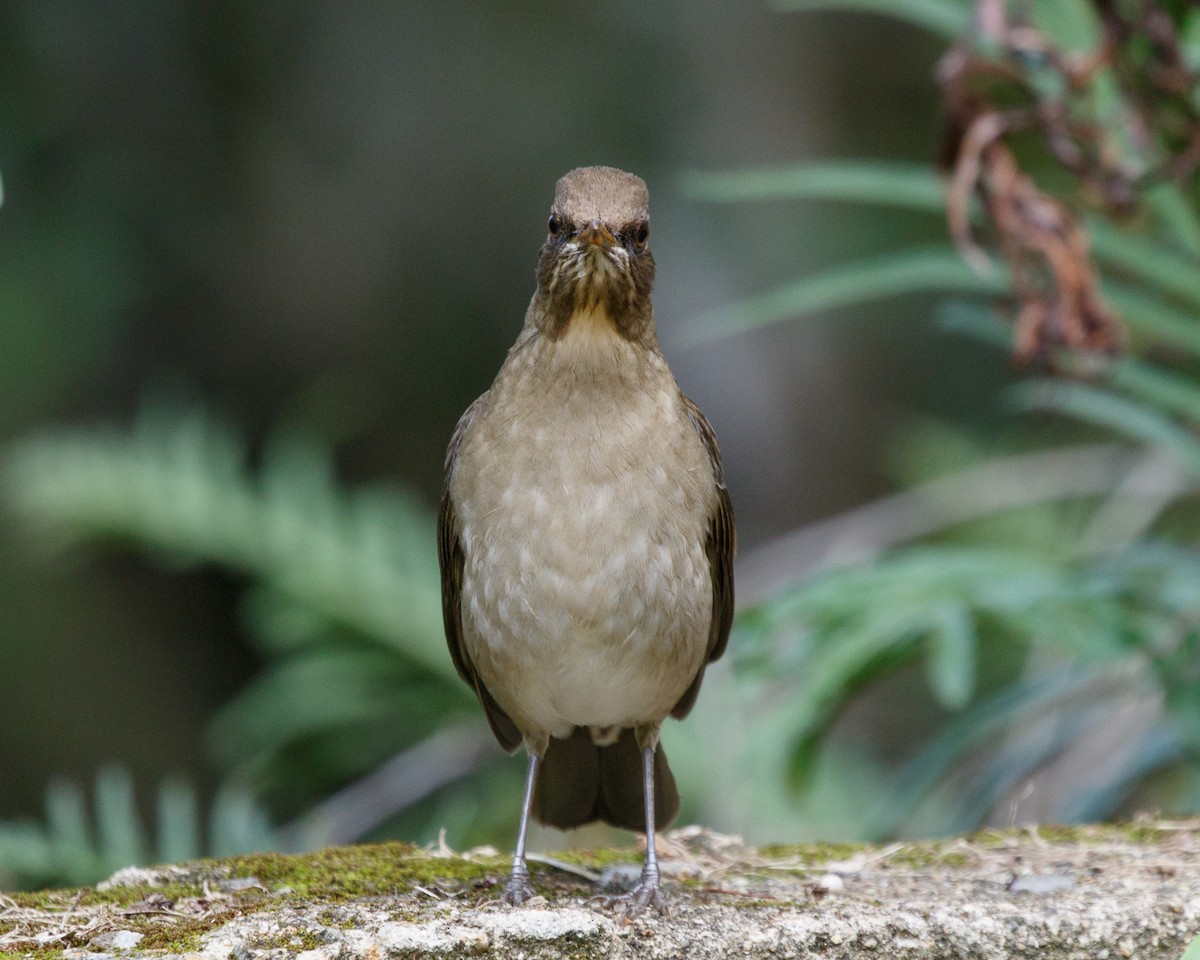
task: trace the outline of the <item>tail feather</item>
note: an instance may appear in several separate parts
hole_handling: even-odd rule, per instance
[[[542,823],[566,830],[596,820],[600,777],[599,748],[592,743],[586,728],[576,728],[568,739],[551,739],[540,764],[533,801],[532,811],[535,818]]]
[[[587,728],[576,728],[568,738],[551,740],[541,763],[533,803],[533,814],[542,823],[562,829],[570,829],[598,820],[636,832],[646,832],[642,781],[642,758],[632,729],[623,729],[617,741],[605,747],[594,744]],[[675,781],[660,743],[655,749],[654,770],[655,796],[655,830],[666,829],[679,813],[679,797]]]

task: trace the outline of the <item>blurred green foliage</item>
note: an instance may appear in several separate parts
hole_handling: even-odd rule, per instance
[[[690,812],[777,839],[821,833],[868,838],[961,831],[987,821],[1104,818],[1146,806],[1187,813],[1200,805],[1200,554],[1194,496],[1200,485],[1200,219],[1194,182],[1148,183],[1133,208],[1116,214],[1096,204],[1043,153],[1032,152],[1028,170],[1051,179],[1068,206],[1081,210],[1105,297],[1129,328],[1128,349],[1113,359],[1054,354],[1054,376],[1027,375],[1001,396],[1005,424],[926,424],[911,430],[893,457],[906,492],[881,503],[867,534],[835,523],[835,548],[788,554],[748,581],[726,667],[714,672],[689,723],[664,731]],[[41,544],[72,558],[78,544],[118,545],[150,555],[175,573],[220,568],[238,588],[241,628],[262,665],[253,682],[215,709],[207,726],[210,759],[227,785],[211,804],[205,841],[198,796],[173,783],[158,790],[158,843],[148,843],[127,777],[110,771],[96,782],[94,832],[77,789],[57,785],[48,792],[46,824],[0,823],[0,883],[85,882],[129,860],[171,859],[258,843],[302,847],[380,832],[427,838],[445,824],[461,844],[500,838],[516,818],[520,770],[491,747],[476,705],[443,650],[432,516],[412,490],[343,484],[329,451],[339,431],[251,424],[266,439],[252,444],[201,406],[151,400],[132,427],[41,431],[8,449],[3,476],[5,499]],[[817,314],[925,292],[945,296],[938,318],[945,332],[986,347],[975,362],[1001,366],[1015,308],[1009,268],[971,269],[950,241],[895,247],[887,227],[897,211],[946,217],[945,182],[929,165],[872,160],[684,174],[681,188],[708,203],[782,205],[785,200],[844,205],[866,218],[861,253],[768,291],[694,317],[678,339],[699,344]],[[66,320],[128,309],[132,293],[119,242],[91,252],[57,238],[7,262],[12,280],[0,279],[0,310],[39,316],[54,312],[29,293],[30,278],[66,275],[84,293]],[[882,12],[954,41],[972,18],[965,0],[779,0],[779,8]],[[1095,42],[1095,12],[1085,0],[1035,4],[1035,26],[1070,51]],[[58,377],[78,375],[63,359],[99,348],[68,325],[41,332]],[[1190,50],[1200,36],[1200,12],[1171,8]],[[1108,124],[1120,124],[1119,97],[1097,105]],[[986,211],[972,204],[974,229],[986,228]]]
[[[1037,791],[1035,818],[1069,820],[1111,817],[1138,802],[1188,813],[1200,806],[1200,567],[1194,497],[1200,478],[1200,349],[1200,307],[1197,185],[1194,166],[1172,181],[1157,169],[1197,129],[1200,11],[1185,5],[1161,11],[1189,45],[1181,53],[1192,73],[1181,110],[1189,127],[1140,128],[1141,139],[1127,142],[1120,124],[1143,118],[1117,91],[1137,91],[1142,64],[1119,58],[1092,81],[1105,96],[1070,104],[1095,122],[1101,142],[1118,141],[1127,152],[1122,169],[1141,193],[1118,211],[1097,209],[1083,220],[1107,298],[1128,329],[1127,352],[1114,359],[1052,353],[1046,359],[1072,379],[1031,377],[1004,392],[1007,407],[1015,413],[1048,412],[1085,426],[1069,436],[1074,445],[1092,428],[1127,445],[1131,465],[1101,497],[1066,475],[1022,509],[977,487],[978,515],[1004,510],[993,526],[955,521],[951,504],[930,498],[923,537],[944,542],[916,548],[866,550],[871,559],[808,577],[742,613],[739,668],[752,671],[780,706],[762,735],[787,738],[792,773],[801,781],[835,721],[853,697],[912,662],[922,664],[926,687],[942,714],[901,766],[863,832],[879,837],[921,829],[962,832],[990,818],[1025,817],[1021,802]],[[805,312],[927,288],[957,295],[943,313],[948,329],[1006,349],[1012,339],[990,297],[1012,281],[1004,269],[968,271],[949,242],[847,264],[695,319],[691,334],[700,339],[787,320]],[[832,199],[946,215],[947,185],[930,168],[858,162],[689,176],[684,183],[695,195],[719,202]],[[1091,50],[1101,33],[1099,5],[1074,1],[1033,6],[1033,47],[1031,72],[1053,62],[1054,50]],[[967,11],[968,4],[902,2],[867,5],[940,31]],[[1075,94],[1033,82],[1031,95],[1059,104]],[[1068,180],[1066,202],[1077,207],[1099,199]],[[978,441],[970,478],[979,479],[991,445]],[[1031,171],[1054,181],[1054,157],[1043,155]],[[983,8],[1015,15],[1018,5],[980,3]],[[1108,73],[1134,68],[1123,88]],[[1091,757],[1088,770],[1054,770]],[[1145,792],[1157,777],[1171,788]]]
[[[207,855],[220,856],[280,847],[282,842],[256,800],[244,790],[227,786],[215,795],[206,823],[200,812],[198,796],[192,787],[180,780],[165,781],[158,789],[155,806],[155,829],[152,840],[143,823],[130,774],[121,767],[106,767],[97,774],[91,815],[86,797],[77,784],[70,781],[53,782],[46,791],[45,822],[21,821],[0,824],[0,885],[36,887],[89,885],[131,865],[174,863]]]

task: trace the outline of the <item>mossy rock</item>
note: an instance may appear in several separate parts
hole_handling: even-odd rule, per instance
[[[883,846],[778,844],[756,850],[693,827],[666,835],[660,845],[672,913],[627,918],[593,901],[598,889],[586,878],[618,863],[638,863],[635,850],[572,851],[532,865],[539,899],[519,909],[504,907],[496,899],[507,872],[507,858],[492,854],[448,856],[400,843],[327,849],[300,855],[263,854],[122,872],[96,889],[15,894],[0,900],[0,952],[29,958],[123,956],[329,960],[435,957],[713,958],[991,958],[1032,957],[1048,960],[1136,957],[1176,960],[1200,929],[1200,833],[1192,823],[993,831],[956,839]]]

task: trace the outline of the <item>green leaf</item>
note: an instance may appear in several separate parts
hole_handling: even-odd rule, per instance
[[[156,856],[166,862],[175,863],[201,856],[205,850],[202,842],[197,797],[192,787],[181,779],[170,779],[161,784],[158,791],[156,816],[157,826],[157,843]]]
[[[950,246],[937,246],[893,253],[836,267],[750,298],[696,317],[685,326],[681,335],[685,344],[693,345],[813,313],[906,294],[950,291],[985,295],[1008,291],[1008,273],[998,267],[990,277],[982,277],[969,267]]]
[[[278,850],[283,848],[263,810],[250,793],[239,787],[227,784],[220,788],[214,798],[211,818],[209,849],[212,856],[227,856],[257,850]]]
[[[1165,412],[1177,413],[1200,424],[1200,387],[1193,381],[1129,355],[1114,365],[1110,373],[1110,382],[1116,387],[1134,394],[1152,408]]]
[[[961,604],[947,604],[932,612],[932,629],[928,640],[927,673],[931,688],[940,704],[950,710],[960,709],[968,702],[974,690],[976,662],[976,636],[970,612]]]
[[[415,499],[399,491],[343,493],[332,484],[329,458],[292,437],[274,443],[259,478],[250,474],[239,439],[206,416],[165,406],[145,411],[132,431],[110,429],[42,434],[8,449],[0,487],[16,510],[39,523],[49,539],[125,538],[178,562],[214,562],[258,579],[280,599],[306,609],[329,626],[352,630],[382,642],[456,686],[459,680],[445,650],[432,516]]]
[[[945,331],[959,334],[1000,349],[1010,349],[1012,342],[1011,326],[1002,320],[989,305],[981,301],[956,298],[949,298],[937,307],[935,314],[938,323]]]
[[[1181,957],[1181,960],[1200,960],[1200,936],[1196,936],[1186,947]]]
[[[715,202],[778,199],[832,200],[883,205],[941,214],[945,206],[945,185],[929,165],[847,160],[831,163],[817,163],[724,172],[689,171],[682,176],[680,185],[683,192],[695,198]]]
[[[1070,796],[1062,807],[1059,823],[1093,823],[1111,818],[1136,785],[1146,777],[1179,760],[1184,753],[1185,747],[1180,734],[1165,724],[1160,724],[1147,731],[1134,748],[1123,751],[1104,765],[1105,776],[1092,788],[1077,792]]]
[[[1121,283],[1105,278],[1104,291],[1107,298],[1117,310],[1130,329],[1174,347],[1200,356],[1200,317],[1174,306],[1131,285]]]
[[[94,829],[87,812],[84,793],[76,783],[57,780],[46,792],[46,823],[0,821],[0,881],[26,889],[66,885],[73,886],[90,885],[125,867],[193,859],[206,853],[217,855],[282,849],[282,843],[259,806],[247,792],[224,784],[217,793],[210,817],[209,832],[212,839],[208,848],[203,847],[199,807],[194,790],[180,780],[165,781],[157,792],[157,847],[150,849],[127,769],[107,767],[96,777]]]
[[[1051,409],[1085,422],[1108,428],[1136,440],[1161,448],[1177,457],[1190,469],[1200,473],[1200,442],[1189,432],[1151,406],[1131,400],[1099,387],[1081,383],[1044,379],[1019,384],[1007,391],[1008,400],[1020,410]]]
[[[777,9],[787,11],[797,10],[804,11],[828,10],[878,13],[911,23],[935,33],[947,40],[955,40],[970,27],[970,12],[967,6],[954,0],[772,0],[772,5]]]
[[[960,758],[979,749],[987,739],[1008,732],[1017,721],[1029,722],[1094,689],[1097,679],[1093,672],[1078,667],[1044,672],[1033,679],[1009,685],[958,716],[924,746],[895,779],[893,788],[879,805],[872,817],[871,835],[894,836],[912,815],[918,805],[950,771]]]
[[[1193,71],[1200,70],[1200,10],[1192,9],[1185,14],[1179,33],[1180,48],[1185,60]]]
[[[977,768],[966,756],[961,758],[968,768],[955,773],[965,775],[965,782],[959,784],[950,803],[948,825],[954,832],[965,832],[979,826],[1001,801],[1010,796],[1049,762],[1065,753],[1100,721],[1094,701],[1056,703],[1052,716],[1042,717],[1030,712],[1013,717],[1003,735],[983,751],[985,759]],[[940,808],[946,803],[939,798],[933,798]],[[1055,816],[1053,822],[1062,822]]]
[[[820,651],[808,661],[808,668],[789,704],[780,711],[794,740],[790,776],[793,785],[802,782],[810,769],[818,744],[819,735],[830,723],[846,694],[882,663],[882,658],[889,653],[897,657],[912,643],[920,628],[914,623],[900,622],[889,616],[881,624],[855,624],[848,628],[828,633]],[[886,629],[872,629],[879,625]]]
[[[1149,208],[1157,217],[1178,243],[1194,256],[1200,257],[1200,218],[1192,204],[1181,192],[1178,186],[1172,183],[1159,183],[1144,191],[1144,198]]]
[[[1056,46],[1072,51],[1091,50],[1098,46],[1102,40],[1102,30],[1095,11],[1086,0],[1034,0],[1033,11],[1033,22],[1037,29],[1047,37],[1053,40]]]
[[[1093,253],[1098,260],[1120,269],[1131,277],[1144,281],[1161,294],[1175,296],[1194,308],[1200,309],[1200,264],[1193,258],[1182,255],[1142,237],[1128,234],[1097,218],[1089,218],[1086,223]]]
[[[59,779],[52,782],[47,789],[45,803],[48,832],[58,846],[65,850],[74,848],[83,849],[90,848],[93,842],[83,792],[77,784],[71,781]]]
[[[384,649],[359,650],[324,647],[311,652],[278,661],[228,704],[223,707],[209,725],[207,741],[223,767],[230,767],[263,752],[275,752],[288,743],[342,726],[373,721],[395,724],[398,746],[404,736],[414,736],[409,723],[400,722],[411,715],[413,701],[433,698],[437,691],[405,674],[403,661]],[[260,717],[271,717],[271,724],[262,724]]]
[[[145,864],[148,860],[148,845],[136,804],[132,778],[126,768],[108,767],[101,771],[97,778],[95,799],[97,832],[100,853],[105,862],[114,870],[127,866]]]

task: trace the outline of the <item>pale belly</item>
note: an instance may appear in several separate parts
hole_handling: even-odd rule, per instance
[[[565,736],[573,726],[656,725],[669,713],[705,663],[712,604],[711,572],[704,546],[712,475],[694,438],[682,432],[661,450],[640,442],[646,431],[634,418],[620,431],[611,425],[585,445],[564,445],[552,427],[533,433],[522,427],[521,456],[505,460],[506,472],[479,470],[472,485],[457,496],[464,558],[462,593],[464,638],[481,679],[525,735]],[[668,474],[663,458],[679,467]]]

